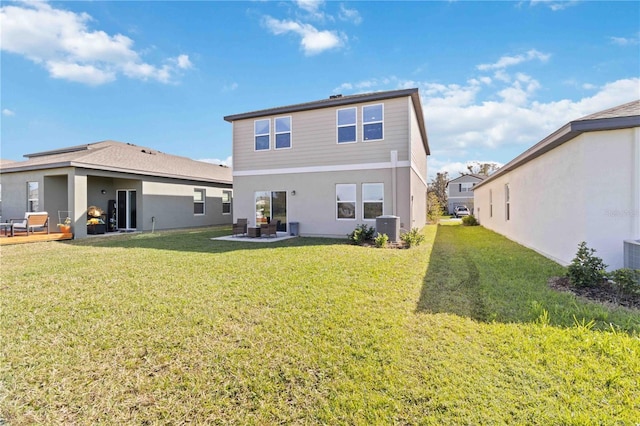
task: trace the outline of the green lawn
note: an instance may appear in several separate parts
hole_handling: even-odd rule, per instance
[[[375,249],[347,245],[345,241],[301,238],[269,245],[212,241],[208,238],[229,233],[229,229],[215,228],[193,231],[140,234],[70,242],[5,246],[1,248],[0,333],[0,419],[10,424],[292,424],[634,424],[640,421],[640,311],[613,310],[548,291],[545,279],[563,273],[564,268],[480,227],[432,226],[426,228],[427,244],[408,250]]]

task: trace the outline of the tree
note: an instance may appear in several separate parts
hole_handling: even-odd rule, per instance
[[[441,207],[446,209],[448,204],[447,188],[449,177],[447,172],[442,173],[437,173],[436,177],[432,179],[428,186],[428,193],[433,193],[437,199]]]
[[[430,223],[438,223],[439,218],[443,215],[443,208],[434,192],[428,192],[427,203],[428,207],[427,212],[427,218]]]
[[[466,167],[469,172],[468,174],[474,174],[486,176],[489,176],[500,168],[502,166],[498,163],[494,162],[486,162],[482,163],[478,161],[473,161],[467,163]]]

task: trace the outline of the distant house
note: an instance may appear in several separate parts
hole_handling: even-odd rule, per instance
[[[482,225],[565,265],[574,258],[580,242],[585,241],[611,269],[623,267],[624,240],[640,240],[640,101],[633,101],[568,123],[501,168],[493,175],[477,185],[474,190],[476,214]]]
[[[474,211],[474,202],[473,187],[486,178],[485,176],[474,174],[465,174],[449,181],[447,185],[448,203],[448,212],[452,214],[456,206],[467,206],[472,214]]]
[[[75,237],[80,238],[87,236],[87,210],[89,206],[95,206],[103,210],[106,216],[107,230],[143,230],[192,227],[232,223],[232,174],[230,168],[163,153],[152,149],[115,141],[104,141],[26,155],[27,161],[0,164],[2,211],[3,219],[24,217],[26,211],[47,211],[50,216],[50,227],[55,231],[59,210],[63,216],[70,213]]]
[[[418,88],[347,96],[337,95],[318,101],[226,116],[225,120],[233,124],[234,200],[234,218],[248,218],[251,225],[274,220],[279,221],[279,231],[286,231],[290,222],[298,222],[300,235],[343,237],[361,223],[375,226],[377,215],[398,215],[401,228],[422,227],[426,224],[427,160],[429,148]]]

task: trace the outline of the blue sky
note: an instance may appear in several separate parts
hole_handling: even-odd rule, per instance
[[[351,94],[415,87],[420,88],[431,151],[429,177],[442,170],[455,176],[470,161],[505,163],[572,119],[640,98],[640,3],[579,1],[425,2],[314,1],[188,2],[1,2],[1,159],[22,160],[23,154],[109,139],[124,141],[199,160],[231,163],[231,125],[222,119],[226,115],[322,99],[336,93]]]

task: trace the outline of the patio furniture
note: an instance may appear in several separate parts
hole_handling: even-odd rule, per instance
[[[2,222],[4,223],[0,223],[0,228],[6,237],[7,236],[13,237],[14,235],[13,227],[13,223],[9,222]]]
[[[247,231],[247,236],[251,238],[257,238],[261,236],[261,228],[259,227],[249,227]]]
[[[271,235],[275,235],[276,238],[277,236],[277,228],[278,222],[274,221],[269,222],[271,223],[261,225],[261,235],[264,236],[271,237]]]
[[[236,223],[233,224],[232,235],[234,236],[239,235],[243,235],[247,234],[247,224],[248,220],[245,218],[239,218]]]
[[[48,225],[49,217],[47,212],[26,212],[24,219],[11,219],[13,236],[17,232],[26,232],[27,236],[31,233],[38,231],[49,233],[49,227]]]

